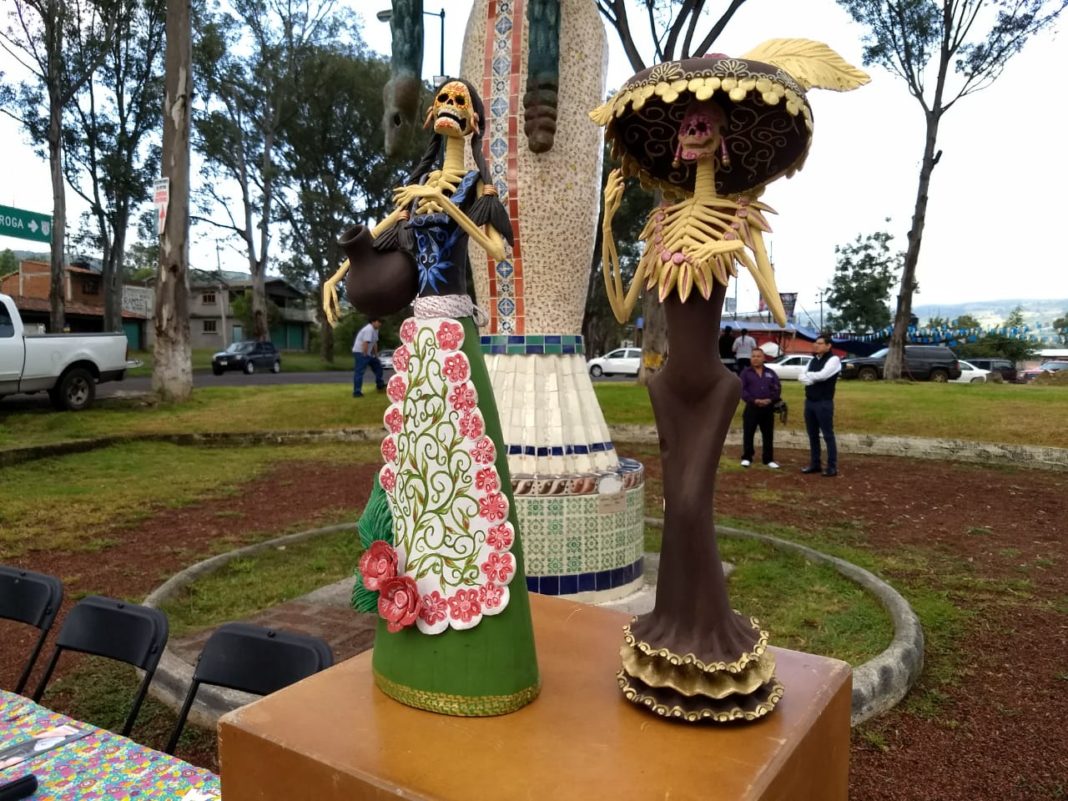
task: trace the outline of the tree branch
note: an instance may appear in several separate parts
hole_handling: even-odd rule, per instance
[[[744,4],[745,0],[732,0],[729,7],[715,24],[693,54],[696,57],[703,56],[720,35],[733,16],[740,8]]]

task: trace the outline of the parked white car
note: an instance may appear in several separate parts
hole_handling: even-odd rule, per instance
[[[961,372],[960,377],[951,380],[952,383],[982,383],[986,382],[988,374],[992,371],[978,368],[964,360],[959,360]]]
[[[798,380],[801,373],[805,372],[809,364],[813,357],[811,354],[796,354],[792,355],[786,355],[774,361],[768,362],[767,366],[773,370],[778,376],[780,380]]]
[[[588,369],[591,376],[596,377],[611,375],[628,375],[637,376],[639,371],[641,359],[641,348],[620,348],[610,352],[604,356],[588,360]]]
[[[124,379],[127,367],[127,337],[120,333],[82,334],[26,334],[21,317],[11,298],[0,294],[0,397],[10,394],[47,391],[56,408],[75,411],[85,409],[92,404],[97,383]]]

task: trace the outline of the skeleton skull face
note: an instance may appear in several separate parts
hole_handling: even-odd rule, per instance
[[[678,154],[684,160],[693,161],[703,157],[713,155],[721,137],[721,132],[726,122],[722,109],[716,103],[709,101],[694,101],[687,109],[679,128],[678,143]]]
[[[435,133],[457,137],[464,137],[474,132],[478,125],[478,116],[475,111],[470,93],[465,84],[459,81],[451,81],[440,88],[427,117],[427,126],[433,125]]]

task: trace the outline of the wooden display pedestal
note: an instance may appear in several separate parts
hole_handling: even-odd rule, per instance
[[[540,698],[516,713],[496,718],[456,718],[414,710],[392,700],[374,688],[369,651],[289,688],[224,716],[219,722],[222,787],[225,801],[346,801],[398,799],[413,801],[500,801],[537,798],[558,801],[647,801],[654,799],[705,801],[847,801],[851,691],[850,668],[844,662],[776,648],[777,675],[787,690],[775,712],[759,722],[736,725],[694,725],[664,720],[625,701],[615,683],[625,614],[533,594],[533,618],[543,685]]]

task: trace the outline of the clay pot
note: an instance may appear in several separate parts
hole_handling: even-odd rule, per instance
[[[338,240],[349,261],[345,287],[348,300],[360,312],[370,317],[383,317],[399,312],[412,302],[418,291],[418,271],[414,260],[411,255],[400,249],[383,251],[375,250],[369,229],[362,225],[354,225],[345,231]]]

